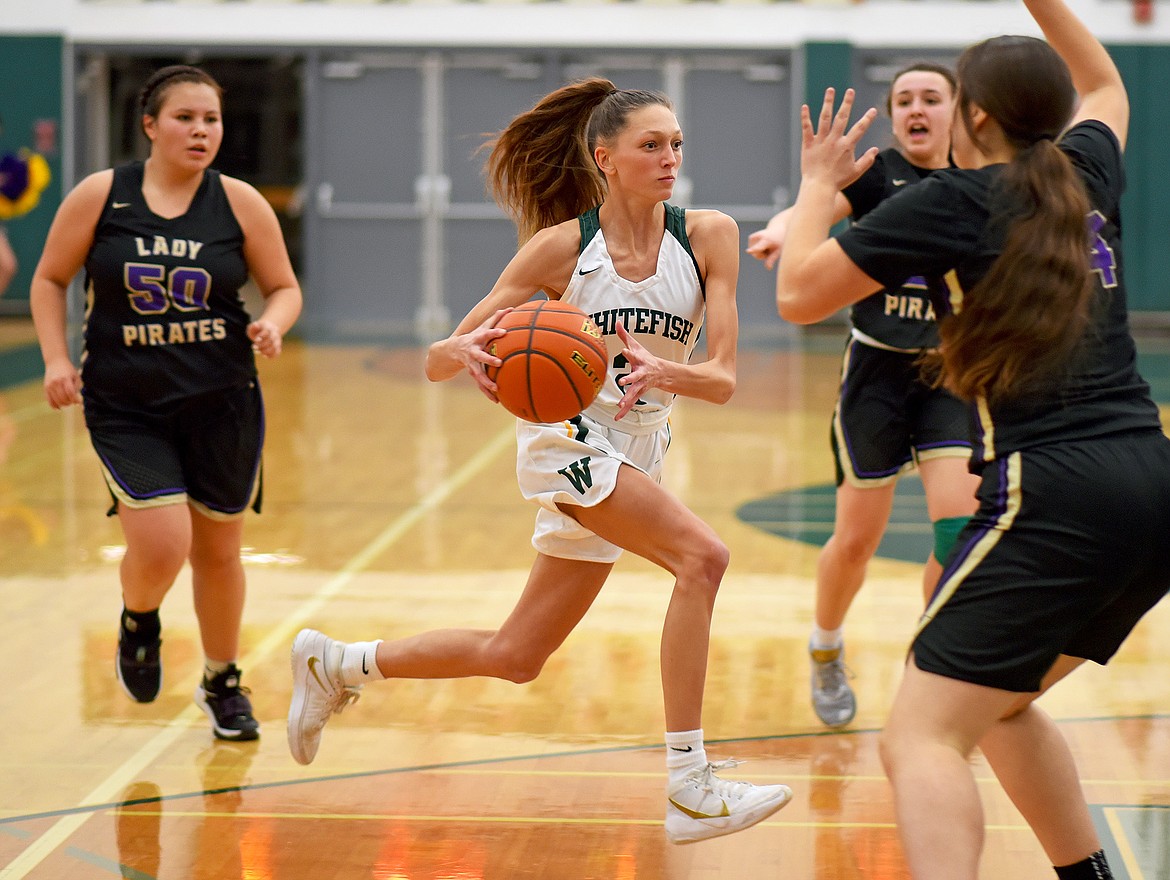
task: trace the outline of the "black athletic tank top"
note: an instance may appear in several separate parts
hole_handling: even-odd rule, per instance
[[[863,335],[860,341],[877,343],[884,347],[910,352],[936,348],[939,342],[935,312],[927,291],[925,280],[919,276],[912,276],[897,286],[886,288],[853,305],[850,315],[853,328]],[[932,172],[909,162],[897,149],[891,148],[881,151],[872,167],[860,178],[842,191],[850,203],[852,221],[859,221],[883,202],[929,176]]]
[[[238,292],[249,276],[243,252],[244,235],[229,204],[219,173],[208,169],[185,214],[168,220],[151,212],[142,193],[144,166],[140,160],[115,168],[109,196],[97,225],[92,246],[86,260],[86,310],[83,333],[82,377],[85,397],[110,405],[153,410],[195,394],[238,386],[256,375],[254,356],[245,330],[250,319]]]

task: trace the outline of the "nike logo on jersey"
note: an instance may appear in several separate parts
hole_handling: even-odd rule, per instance
[[[903,186],[907,183],[907,179],[892,179],[891,182],[893,186],[898,187]]]
[[[598,266],[587,270],[585,269],[580,269],[578,275],[586,275],[599,270],[602,266]]]
[[[112,202],[112,208],[117,209],[128,207],[131,203],[123,202]]]

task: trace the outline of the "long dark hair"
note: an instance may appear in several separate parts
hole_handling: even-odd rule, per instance
[[[997,122],[1016,156],[1001,171],[994,193],[991,222],[1005,228],[1003,248],[983,278],[964,294],[960,311],[940,322],[942,379],[956,394],[967,399],[984,396],[990,403],[1017,396],[1060,377],[1065,372],[1091,318],[1093,289],[1086,226],[1089,204],[1084,185],[1067,155],[1055,143],[1073,113],[1076,97],[1067,65],[1045,41],[1028,37],[996,37],[966,49],[957,66],[959,86],[957,113],[973,144],[980,146],[969,117],[972,106],[979,106]]]
[[[529,110],[515,117],[507,127],[484,145],[490,150],[485,171],[489,189],[496,200],[515,220],[521,244],[543,228],[568,220],[603,202],[606,183],[592,156],[596,144],[609,142],[622,131],[632,111],[657,104],[672,109],[671,101],[659,92],[618,88],[607,79],[595,77],[573,82],[543,97]]]

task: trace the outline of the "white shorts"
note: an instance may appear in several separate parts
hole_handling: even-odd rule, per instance
[[[524,497],[540,504],[532,544],[541,553],[555,557],[612,563],[620,557],[622,548],[598,536],[561,512],[558,503],[591,508],[606,499],[615,487],[620,466],[628,464],[644,472],[656,481],[660,480],[664,456],[670,442],[669,422],[651,433],[634,435],[606,426],[583,414],[566,422],[539,424],[517,420],[517,474],[519,488]]]

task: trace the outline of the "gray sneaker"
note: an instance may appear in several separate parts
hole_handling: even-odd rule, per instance
[[[847,681],[852,676],[844,662],[844,645],[834,649],[813,649],[810,644],[809,650],[811,669],[811,694],[814,711],[823,724],[831,728],[844,726],[854,718],[856,710],[855,694]]]

